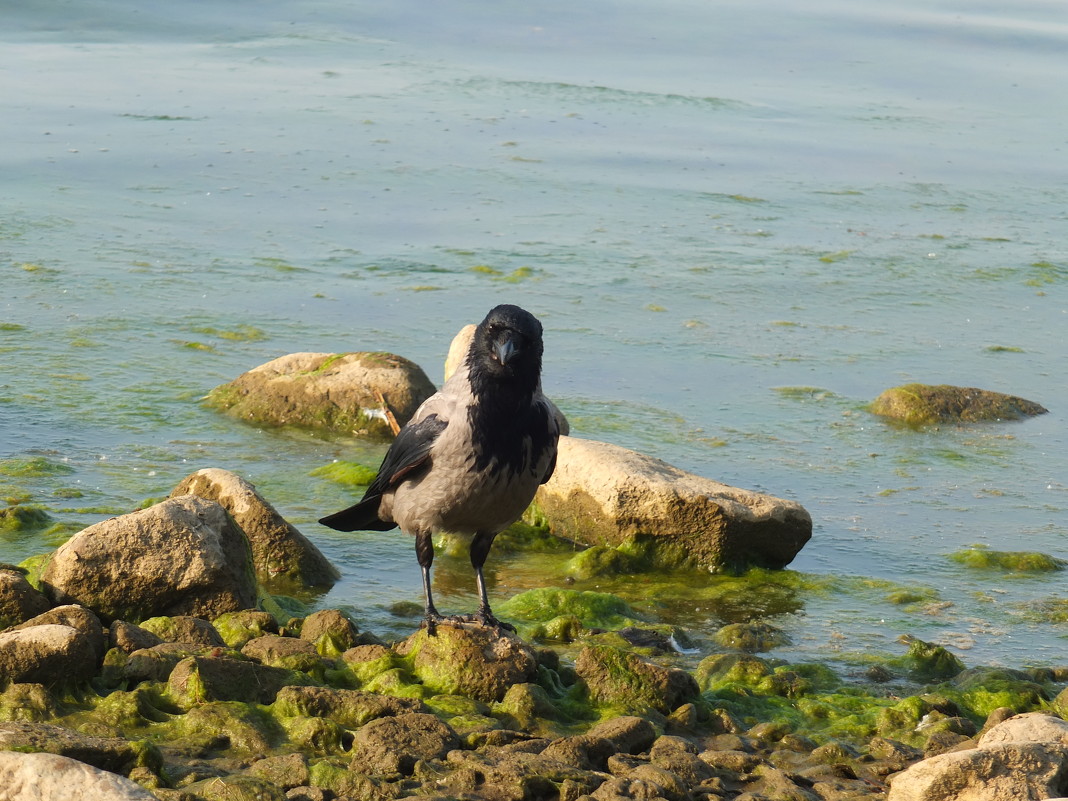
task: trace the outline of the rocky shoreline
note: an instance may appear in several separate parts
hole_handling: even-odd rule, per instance
[[[238,610],[207,619],[184,615],[150,618],[137,625],[117,618],[105,627],[90,609],[70,604],[52,608],[0,634],[0,786],[25,786],[35,776],[63,768],[84,799],[155,798],[165,801],[392,799],[413,797],[510,800],[727,799],[746,801],[824,801],[1048,798],[1068,790],[1060,765],[1068,754],[1068,724],[1054,714],[1068,711],[1067,670],[1024,672],[964,667],[941,648],[916,641],[901,669],[929,679],[910,696],[841,681],[824,665],[789,665],[736,650],[707,655],[692,672],[675,667],[670,652],[633,644],[616,632],[585,632],[562,657],[562,649],[472,625],[441,625],[433,638],[421,629],[399,643],[385,643],[334,609],[280,622],[262,609]],[[3,569],[0,576],[26,598],[36,593],[16,569]],[[42,753],[66,757],[76,765],[41,761]]]

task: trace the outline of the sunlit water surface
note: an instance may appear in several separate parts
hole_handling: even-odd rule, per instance
[[[531,308],[547,327],[544,387],[570,417],[575,434],[636,448],[703,476],[801,501],[816,521],[813,539],[790,567],[806,576],[795,610],[771,616],[794,640],[776,654],[795,660],[861,652],[900,653],[903,632],[949,645],[970,664],[1055,664],[1067,662],[1068,623],[1036,619],[1034,609],[1065,598],[1062,573],[1019,576],[966,569],[947,555],[973,544],[1066,557],[1065,369],[1068,203],[1068,31],[1060,2],[698,2],[353,4],[321,2],[9,3],[0,39],[6,110],[0,117],[0,488],[9,501],[42,505],[64,527],[3,536],[0,560],[15,562],[53,547],[79,528],[164,495],[191,470],[219,466],[243,474],[342,569],[343,579],[316,604],[348,606],[369,629],[394,637],[414,625],[385,611],[394,602],[421,598],[411,542],[399,534],[337,535],[313,521],[350,500],[352,492],[308,473],[338,457],[377,464],[382,448],[244,426],[201,406],[207,390],[264,361],[292,351],[391,350],[419,362],[436,381],[451,335],[501,300]],[[1052,410],[1024,423],[915,431],[887,425],[863,409],[882,389],[909,381],[961,384],[1020,394]],[[706,637],[724,618],[691,599],[700,575],[690,575],[654,609],[634,582],[629,595],[638,610]],[[495,599],[555,579],[540,556],[490,558]],[[443,559],[437,583],[443,607],[471,608],[473,587],[460,559]],[[921,601],[903,605],[889,599],[898,586],[917,588]]]

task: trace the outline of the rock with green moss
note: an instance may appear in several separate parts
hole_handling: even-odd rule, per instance
[[[920,426],[950,423],[988,422],[1020,419],[1046,413],[1047,409],[1036,403],[1018,397],[976,388],[947,385],[932,385],[913,383],[885,390],[868,408],[874,414],[901,421],[909,425]]]
[[[241,654],[261,664],[293,671],[300,671],[317,677],[321,680],[324,674],[323,660],[312,643],[298,638],[268,634],[245,643],[241,650]]]
[[[341,654],[341,660],[360,682],[368,682],[376,676],[387,671],[398,667],[397,658],[393,651],[382,645],[375,644],[357,645]]]
[[[307,685],[315,682],[311,677],[295,671],[232,659],[203,656],[190,656],[181,660],[170,673],[168,679],[168,691],[172,699],[180,706],[187,708],[213,700],[231,700],[267,704],[272,703],[281,688],[293,685]]]
[[[386,439],[393,435],[389,418],[393,417],[400,426],[406,423],[419,405],[435,391],[435,387],[417,365],[402,357],[387,353],[355,352],[343,354],[296,353],[283,356],[253,369],[211,391],[206,401],[209,405],[250,423],[276,426],[293,425],[353,436],[366,436]]]
[[[206,801],[286,801],[287,797],[286,792],[272,781],[257,776],[243,775],[231,775],[201,780],[185,786],[182,790],[194,798]]]
[[[689,673],[677,668],[664,667],[648,661],[630,652],[609,646],[588,646],[581,651],[575,663],[575,670],[588,688],[591,698],[598,704],[624,713],[643,714],[651,710],[668,715],[679,706],[697,699],[700,691],[696,681]]]
[[[185,745],[205,752],[235,750],[247,753],[260,754],[267,752],[282,741],[285,735],[283,727],[260,705],[236,701],[214,701],[195,706],[183,714],[174,716],[166,725],[170,737],[182,741]]]
[[[976,546],[957,551],[949,555],[952,560],[970,568],[1025,573],[1040,573],[1062,571],[1068,565],[1067,561],[1040,552],[1020,551],[1000,551]]]
[[[766,661],[758,657],[742,654],[712,654],[701,661],[695,671],[695,678],[702,690],[713,690],[733,684],[755,685],[762,679],[771,674],[772,668]]]
[[[0,533],[10,533],[34,531],[44,529],[52,522],[52,518],[43,509],[33,506],[28,506],[19,504],[0,508]]]
[[[753,653],[769,651],[790,643],[790,638],[784,631],[768,623],[760,621],[756,622],[727,624],[719,629],[713,636],[716,643],[723,647]]]
[[[42,683],[13,683],[8,685],[0,695],[0,721],[44,722],[58,715],[59,709],[54,697]]]
[[[509,619],[525,624],[568,625],[567,620],[576,619],[584,628],[617,629],[640,623],[640,617],[621,597],[607,593],[551,588],[540,588],[523,592],[498,605],[497,611]]]
[[[14,568],[10,569],[0,569],[0,630],[27,620],[48,610],[52,606],[47,597],[31,586],[22,572]]]
[[[251,640],[266,634],[278,634],[278,625],[273,616],[266,612],[258,610],[249,609],[223,614],[212,621],[213,625],[228,647],[239,649]]]
[[[659,564],[689,565],[713,571],[734,570],[750,566],[780,568],[790,563],[811,536],[812,522],[809,513],[797,502],[740,489],[688,473],[656,459],[614,445],[561,436],[556,468],[550,481],[540,488],[534,503],[553,531],[585,545],[617,546],[639,535],[652,539]]]
[[[165,642],[193,644],[216,647],[224,647],[226,643],[212,624],[206,620],[186,615],[176,616],[159,616],[142,621],[141,628],[156,635]]]
[[[43,589],[58,603],[76,603],[88,607],[109,623],[115,619],[137,621],[160,615],[191,615],[210,619],[225,612],[254,607],[257,598],[248,541],[220,504],[188,495],[164,501],[147,509],[102,521],[76,534],[55,552],[40,576]],[[180,572],[174,569],[176,562],[184,566]]]
[[[363,691],[309,686],[288,686],[280,689],[272,706],[273,713],[283,718],[314,717],[328,719],[346,728],[356,729],[377,718],[415,712],[427,712],[427,707],[419,700],[382,695]]]
[[[171,498],[189,494],[218,502],[224,507],[247,537],[251,548],[254,568],[260,581],[270,588],[279,588],[311,586],[328,587],[338,579],[340,574],[319,549],[298,530],[284,519],[256,490],[254,485],[232,472],[216,468],[200,469],[183,479],[171,493]]]
[[[323,656],[334,657],[339,656],[359,643],[359,629],[345,614],[335,609],[324,609],[307,616],[301,625],[300,638],[311,643]]]
[[[910,639],[908,651],[904,658],[904,662],[912,678],[918,681],[928,681],[952,678],[964,670],[965,666],[961,660],[942,646],[917,639]]]
[[[433,637],[423,628],[395,649],[410,664],[412,673],[427,689],[436,694],[459,694],[487,702],[501,700],[513,684],[533,681],[537,675],[537,661],[533,649],[517,637],[482,626],[455,625],[439,625]]]
[[[73,758],[103,770],[126,776],[136,767],[146,767],[157,773],[163,764],[159,749],[145,741],[132,741],[116,737],[102,737],[83,734],[64,727],[47,723],[32,723],[16,721],[0,723],[0,751],[13,750],[28,752],[44,752]]]

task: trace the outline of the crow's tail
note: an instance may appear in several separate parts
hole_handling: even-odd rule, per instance
[[[336,530],[348,532],[360,530],[368,530],[385,531],[395,528],[397,524],[391,521],[384,521],[378,516],[378,512],[381,496],[376,494],[365,498],[355,505],[320,519],[319,523]]]

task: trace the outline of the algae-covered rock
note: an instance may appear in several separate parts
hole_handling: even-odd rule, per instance
[[[230,775],[201,780],[183,787],[184,791],[194,798],[206,801],[286,801],[287,793],[270,780],[256,776],[244,775]]]
[[[688,473],[659,460],[614,445],[561,436],[556,468],[550,481],[540,488],[534,502],[553,532],[586,545],[617,546],[641,534],[655,542],[658,563],[687,564],[715,571],[753,566],[780,568],[790,563],[812,534],[812,518],[799,503],[740,489]]]
[[[189,615],[208,618],[256,605],[256,588],[247,540],[220,504],[189,495],[167,500],[143,510],[103,521],[78,533],[56,551],[41,575],[42,588],[58,602],[83,604],[108,621],[122,619],[135,621],[159,615]]]
[[[436,390],[420,367],[406,359],[389,353],[354,352],[345,354],[297,353],[286,355],[264,364],[213,390],[206,399],[207,404],[248,422],[278,426],[293,425],[351,435],[389,438],[393,434],[388,418],[391,414],[401,427],[408,421],[418,406]]]
[[[537,660],[532,648],[516,637],[481,626],[437,626],[437,635],[431,636],[424,628],[397,647],[397,652],[409,660],[412,673],[431,691],[438,694],[459,694],[487,702],[501,700],[511,685],[535,680],[537,673]]]
[[[766,622],[731,623],[722,627],[714,634],[714,640],[721,646],[751,653],[764,652],[791,643],[788,635],[780,629]]]
[[[930,643],[917,639],[911,639],[908,651],[904,659],[912,677],[919,681],[926,681],[952,678],[964,670],[965,666],[961,660],[942,646]]]
[[[325,656],[335,657],[356,646],[358,642],[359,631],[356,625],[339,610],[325,608],[306,617],[301,625],[300,638],[312,643],[319,653]]]
[[[519,622],[549,624],[554,621],[576,619],[586,628],[618,629],[641,622],[639,616],[623,599],[608,593],[551,588],[538,588],[523,592],[498,605],[498,611],[508,618]]]
[[[763,659],[745,654],[712,654],[701,661],[695,671],[695,679],[702,690],[713,690],[726,685],[736,683],[755,685],[762,679],[772,673],[772,667]]]
[[[312,683],[312,678],[298,672],[256,663],[206,656],[192,656],[181,659],[168,676],[168,691],[177,704],[187,708],[204,702],[233,700],[252,703],[271,704],[282,687],[293,685],[306,685]]]
[[[15,722],[0,723],[0,751],[46,752],[76,759],[100,769],[127,776],[135,767],[145,767],[158,772],[162,762],[158,749],[144,742],[136,742],[114,737],[101,737],[83,734],[63,727],[47,723]]]
[[[346,728],[356,729],[377,718],[416,712],[426,712],[427,708],[421,700],[382,695],[363,691],[306,686],[286,686],[279,691],[272,707],[274,713],[283,718],[314,717],[328,719]]]
[[[602,738],[612,742],[618,752],[628,754],[638,754],[650,748],[657,737],[657,733],[651,722],[641,716],[624,715],[608,719],[599,723],[586,732],[591,736]]]
[[[0,696],[0,721],[45,722],[58,714],[59,709],[52,695],[44,685],[36,683],[13,683],[8,685]]]
[[[592,699],[597,703],[631,713],[640,714],[650,709],[667,714],[682,704],[695,700],[699,694],[699,688],[692,675],[680,669],[663,667],[645,660],[632,653],[608,646],[587,646],[576,659],[575,669],[588,688]]]
[[[983,547],[976,546],[957,551],[949,555],[952,560],[970,568],[1007,571],[1025,573],[1062,571],[1068,565],[1067,561],[1040,552],[1020,551],[998,551]]]
[[[262,498],[251,483],[229,471],[215,468],[201,469],[184,478],[172,492],[171,498],[189,494],[218,502],[225,508],[245,534],[251,547],[254,568],[259,579],[270,586],[277,582],[299,586],[331,586],[341,575],[316,546],[276,511],[272,505]]]
[[[233,701],[216,701],[195,706],[185,713],[174,717],[169,724],[172,737],[183,741],[186,747],[196,747],[206,752],[233,749],[249,753],[264,753],[283,740],[284,730],[263,708],[255,704]]]
[[[23,753],[15,751],[0,751],[0,785],[3,798],[31,801],[38,799],[76,799],[87,801],[154,801],[156,796],[132,780],[92,766],[80,760],[49,753]]]
[[[976,388],[947,385],[932,385],[913,383],[885,390],[868,408],[874,414],[898,420],[914,426],[934,425],[940,423],[958,423],[1014,420],[1046,413],[1047,409],[1036,403],[1018,397]]]
[[[312,643],[298,638],[268,634],[261,637],[251,640],[242,647],[241,652],[244,656],[262,664],[321,676],[324,669],[322,659]]]
[[[248,609],[223,614],[212,621],[216,630],[229,647],[239,649],[249,641],[266,634],[278,634],[278,626],[273,616],[266,612],[252,609]]]
[[[47,597],[32,587],[20,571],[12,569],[0,569],[0,629],[25,621],[48,610],[52,606]]]
[[[352,770],[375,775],[411,775],[417,759],[431,759],[443,757],[450,751],[460,747],[460,741],[453,729],[430,713],[407,713],[396,716],[376,719],[361,727],[356,733],[352,748]]]
[[[165,642],[188,643],[216,647],[224,647],[226,643],[212,624],[206,620],[186,615],[162,616],[146,619],[140,624],[141,628],[156,635]]]

